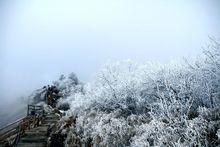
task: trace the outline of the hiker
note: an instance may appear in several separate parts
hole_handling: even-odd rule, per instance
[[[31,110],[31,111],[30,115],[33,116],[35,116],[36,112],[35,114],[35,110]]]
[[[48,85],[46,91],[45,97],[46,101],[47,104],[50,105],[52,104],[52,91],[50,85]]]
[[[53,93],[58,94],[59,92],[58,88],[55,86],[51,86],[51,91],[52,89]]]
[[[54,107],[56,106],[56,101],[59,96],[58,95],[59,91],[56,86],[52,86],[48,85],[47,87],[46,96],[46,103],[51,106]]]

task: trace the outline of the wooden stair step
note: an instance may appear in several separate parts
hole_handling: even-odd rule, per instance
[[[49,119],[51,120],[44,120],[43,124],[50,124],[55,123],[59,120]]]
[[[45,136],[46,138],[47,132],[42,132],[30,131],[26,131],[23,136],[23,137],[28,136]]]
[[[41,126],[31,129],[31,131],[42,132],[47,132],[48,128],[48,126]]]
[[[59,116],[57,115],[46,115],[45,118],[59,118]]]
[[[18,143],[17,147],[46,147],[46,143]]]
[[[34,136],[36,137],[31,136],[27,136],[20,139],[22,140],[19,140],[23,143],[46,143],[47,141],[47,137],[41,136]]]

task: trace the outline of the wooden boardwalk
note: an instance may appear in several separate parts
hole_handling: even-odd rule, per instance
[[[56,126],[57,122],[60,120],[60,116],[54,112],[52,111],[45,113],[43,107],[41,106],[37,106],[29,105],[28,107],[27,116],[7,125],[3,128],[0,129],[0,147],[17,146],[20,147],[43,147],[47,146],[48,142],[48,139],[51,133],[57,129]]]
[[[45,147],[47,146],[48,138],[51,132],[55,129],[56,129],[56,124],[60,118],[59,117],[59,116],[54,113],[53,113],[46,115],[44,119],[42,121],[42,125],[41,123],[38,127],[30,129],[31,130],[26,131],[19,141],[17,145],[19,147]]]
[[[59,114],[55,113],[54,109],[51,108],[49,112],[46,113],[37,108],[37,109],[31,105],[28,109],[27,117],[22,118],[12,123],[1,129],[0,130],[0,147],[62,147],[64,146],[63,142],[65,139],[58,133],[60,128],[56,128],[61,126],[57,125],[59,121],[61,116]],[[75,137],[71,138],[69,146],[72,147],[96,147],[99,145],[92,144],[92,140],[84,141],[81,138],[77,137],[79,135],[75,133]],[[70,123],[72,124],[76,123],[74,121]],[[32,110],[36,110],[34,114]],[[41,113],[36,113],[38,111]]]

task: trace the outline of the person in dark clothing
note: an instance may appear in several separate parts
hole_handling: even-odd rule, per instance
[[[30,114],[31,116],[35,116],[35,111],[33,109]]]
[[[55,86],[51,86],[51,91],[52,89],[53,93],[58,94],[59,92],[58,88]]]
[[[56,100],[61,96],[57,95],[59,94],[59,91],[57,87],[56,86],[52,86],[48,85],[46,89],[45,100],[47,104],[53,107],[57,106],[56,105]]]
[[[50,105],[52,104],[52,91],[50,85],[48,85],[46,91],[46,92],[45,96],[46,94],[45,99],[47,104]]]

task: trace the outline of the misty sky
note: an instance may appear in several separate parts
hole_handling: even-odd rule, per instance
[[[92,77],[108,60],[112,61],[130,59],[137,61],[141,61],[152,60],[165,63],[174,58],[189,57],[193,57],[200,53],[201,47],[205,45],[208,41],[208,36],[214,36],[220,39],[220,1],[216,0],[184,0],[180,1],[162,0],[28,0],[1,0],[0,4],[0,99],[8,100],[12,99],[45,85],[49,82],[58,78],[61,73],[67,74],[74,71],[82,81],[89,81]]]

